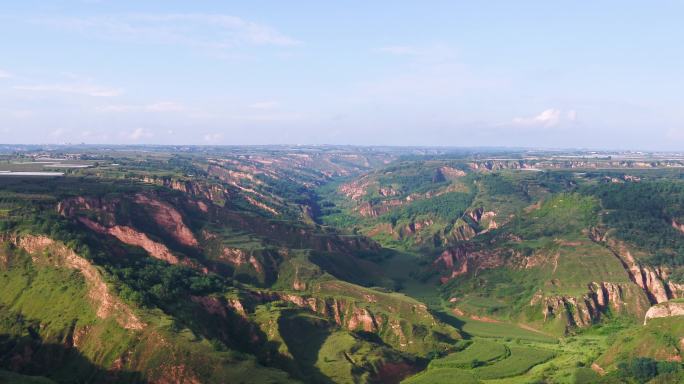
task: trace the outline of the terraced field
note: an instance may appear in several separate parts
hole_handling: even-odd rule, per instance
[[[469,347],[462,351],[448,355],[446,357],[434,360],[429,365],[430,369],[449,368],[475,368],[498,360],[502,360],[510,356],[510,350],[506,345],[492,341],[484,340],[475,340]]]
[[[510,355],[503,359],[482,367],[475,369],[475,375],[481,379],[494,379],[517,376],[525,373],[535,366],[551,359],[555,355],[554,351],[524,346],[510,345]]]
[[[534,367],[552,359],[556,354],[555,350],[526,345],[519,345],[483,339],[477,339],[466,349],[432,361],[426,371],[404,382],[407,383],[450,382],[459,382],[454,378],[458,378],[466,382],[480,382],[477,380],[486,380],[506,378],[523,375]]]
[[[497,338],[518,339],[546,343],[554,343],[558,340],[551,336],[538,332],[521,328],[515,325],[504,323],[500,323],[481,321],[471,319],[459,318],[464,324],[462,329],[469,334],[475,336],[493,338]]]
[[[404,381],[401,383],[408,384],[450,384],[454,383],[465,384],[472,384],[481,383],[470,372],[459,369],[451,368],[440,368],[438,369],[433,369]]]

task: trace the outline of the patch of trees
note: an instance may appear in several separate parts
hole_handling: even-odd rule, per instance
[[[456,192],[451,192],[428,199],[419,200],[400,209],[394,210],[384,216],[391,221],[396,222],[402,219],[411,219],[417,216],[424,215],[431,215],[448,220],[455,220],[462,216],[465,211],[472,203],[474,195],[470,193]]]
[[[673,219],[680,220],[684,217],[684,182],[672,181],[664,181],[616,184],[606,184],[593,186],[586,188],[585,192],[597,196],[606,212],[602,217],[602,222],[609,227],[614,229],[617,236],[622,239],[638,246],[651,254],[649,262],[653,264],[661,264],[677,266],[684,265],[684,235],[672,226]]]
[[[147,307],[172,305],[180,297],[186,297],[190,295],[200,296],[223,291],[230,285],[229,280],[212,274],[205,275],[187,267],[178,265],[171,265],[156,260],[146,259],[141,259],[133,265],[126,266],[116,265],[108,265],[107,269],[113,277],[120,296],[124,299]]]
[[[659,376],[663,376],[664,382],[681,382],[682,376],[681,364],[673,361],[657,361],[651,358],[643,357],[637,357],[630,360],[618,363],[617,376],[622,382],[629,383],[646,383]],[[676,381],[667,381],[671,379]]]
[[[421,164],[405,166],[400,165],[393,167],[389,167],[384,170],[384,174],[377,179],[382,186],[398,185],[402,194],[423,193],[447,185],[448,183],[439,169],[433,166],[428,166]]]

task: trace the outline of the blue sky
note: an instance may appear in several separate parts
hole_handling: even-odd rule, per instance
[[[40,1],[24,0],[3,4],[0,14],[0,142],[10,143],[229,144],[326,144],[569,147],[684,150],[684,24],[684,3],[680,1],[349,1],[282,1],[66,0]]]

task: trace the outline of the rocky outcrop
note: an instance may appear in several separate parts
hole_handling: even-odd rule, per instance
[[[401,239],[413,236],[420,234],[420,232],[434,224],[434,220],[426,219],[424,220],[414,220],[409,223],[404,225],[397,228],[392,228],[390,232],[396,239]],[[416,242],[422,242],[421,239],[416,239]]]
[[[152,257],[173,264],[182,264],[202,271],[206,273],[208,270],[195,261],[187,258],[179,258],[164,244],[153,240],[145,233],[127,224],[118,223],[117,213],[123,203],[123,198],[116,198],[106,199],[90,197],[76,197],[61,201],[57,207],[58,212],[65,217],[74,218],[96,233],[109,235],[128,245],[141,247]],[[139,205],[149,213],[150,220],[154,222],[173,239],[180,244],[189,247],[198,247],[199,244],[193,233],[185,223],[180,212],[167,203],[143,194],[136,194],[133,198],[133,203]]]
[[[548,321],[552,318],[561,319],[566,323],[568,328],[573,327],[585,327],[592,324],[594,318],[598,317],[598,313],[594,313],[595,309],[592,305],[592,301],[579,300],[575,297],[557,296],[544,298],[543,307],[544,322]]]
[[[673,228],[679,231],[683,234],[684,234],[684,224],[679,222],[675,219],[672,219],[671,224]]]
[[[684,166],[684,162],[680,160],[637,161],[629,160],[584,159],[570,160],[551,159],[547,160],[529,159],[514,160],[500,159],[491,159],[474,161],[468,164],[472,170],[481,171],[495,171],[507,169],[601,169],[611,168],[630,169],[648,169],[666,167],[680,167]],[[629,176],[628,175],[622,178],[626,181],[639,181],[639,177]]]
[[[360,328],[367,332],[377,332],[378,328],[377,321],[382,318],[377,318],[371,314],[369,310],[365,308],[354,308],[351,314],[347,323],[347,329],[352,330],[356,330]]]
[[[354,201],[358,201],[362,199],[368,192],[372,185],[377,186],[377,184],[370,181],[368,175],[366,175],[352,182],[344,184],[339,187],[339,191],[348,198]]]
[[[371,202],[366,202],[361,204],[356,208],[360,216],[365,217],[377,217],[383,215],[391,210],[404,204],[403,200],[395,199],[390,200],[386,200],[376,204],[372,204]]]
[[[59,202],[57,206],[57,212],[63,216],[72,218],[80,215],[84,212],[89,212],[97,215],[98,221],[106,225],[112,225],[116,224],[116,216],[120,200],[119,198],[105,199],[94,197],[77,196],[77,197],[65,199]]]
[[[12,243],[16,246],[23,249],[31,255],[34,263],[39,264],[47,264],[52,266],[66,268],[78,271],[84,277],[89,289],[89,298],[95,307],[97,316],[102,319],[114,318],[120,326],[126,329],[137,330],[143,329],[145,325],[132,310],[118,298],[111,293],[98,269],[87,260],[78,255],[63,244],[44,236],[19,236],[12,239]]]
[[[438,258],[433,262],[433,266],[442,271],[441,283],[445,283],[451,279],[467,273],[479,270],[496,268],[504,265],[506,259],[501,250],[487,251],[479,251],[471,250],[466,246],[460,246],[456,247],[451,247],[442,252]]]
[[[498,228],[498,224],[494,220],[497,214],[493,211],[485,211],[483,207],[480,207],[475,209],[471,209],[465,212],[462,218],[455,223],[451,233],[446,235],[443,243],[447,244],[455,242],[465,241],[469,240],[478,235],[489,231]]]
[[[629,250],[622,244],[616,244],[612,249],[621,260],[626,267],[631,279],[640,287],[642,288],[652,302],[657,303],[663,302],[668,300],[668,293],[663,282],[658,274],[652,267],[644,266],[636,261]]]
[[[190,247],[198,247],[198,242],[190,228],[184,222],[182,215],[173,207],[167,203],[143,194],[136,194],[134,198],[135,203],[141,205],[150,211],[152,220],[167,233],[180,244]]]
[[[593,282],[588,285],[588,292],[580,297],[564,296],[545,296],[540,292],[534,295],[529,304],[533,306],[541,304],[545,322],[553,320],[560,320],[566,324],[566,330],[587,327],[601,320],[603,316],[610,312],[616,314],[626,313],[641,314],[648,305],[646,297],[637,290],[632,289],[629,284],[622,284],[607,282]]]
[[[279,215],[280,213],[275,209],[260,201],[259,201],[252,197],[248,195],[244,195],[245,200],[247,201],[254,206],[270,213],[273,215]]]
[[[426,335],[416,336],[416,329],[404,316],[423,319],[436,328],[438,324],[423,304],[414,305],[409,308],[401,308],[391,305],[383,304],[373,295],[366,295],[362,300],[356,300],[351,298],[314,296],[282,292],[261,292],[258,297],[263,303],[278,300],[294,304],[298,307],[307,309],[328,319],[342,328],[352,331],[361,331],[375,333],[385,342],[402,350],[411,350],[428,341],[423,339]],[[399,311],[409,311],[404,313]]]
[[[262,274],[264,273],[264,268],[260,261],[252,254],[248,254],[243,250],[234,248],[224,247],[223,251],[220,257],[220,260],[224,260],[228,262],[237,267],[241,266],[248,263],[252,266],[257,273]]]
[[[127,226],[115,225],[110,227],[106,227],[87,218],[79,216],[78,220],[92,230],[98,233],[111,235],[123,243],[129,245],[143,248],[151,257],[165,261],[171,264],[178,264],[180,261],[165,245],[151,240],[146,234],[139,232],[132,228]]]
[[[652,306],[646,313],[644,320],[645,325],[650,319],[667,317],[678,316],[684,316],[684,302],[665,302]]]
[[[474,227],[468,223],[464,221],[460,221],[460,222],[456,224],[450,234],[449,238],[451,238],[446,242],[466,241],[471,239],[478,234]]]
[[[463,170],[447,166],[444,166],[440,168],[439,169],[443,176],[447,179],[456,179],[467,175],[467,173]]]
[[[478,161],[469,163],[468,165],[472,170],[481,171],[496,171],[506,169],[534,169],[534,167],[531,163],[524,160],[486,160],[482,161]]]
[[[180,180],[167,177],[149,176],[145,176],[140,180],[146,183],[162,186],[175,190],[180,191],[196,200],[203,199],[220,205],[231,198],[231,192],[221,185],[204,183],[192,180]],[[208,208],[204,202],[198,201],[198,208],[206,212]]]
[[[379,188],[378,189],[378,194],[381,196],[385,197],[389,197],[396,196],[400,194],[400,192],[395,189],[391,187],[381,187]]]
[[[630,279],[642,289],[652,304],[662,303],[674,298],[682,297],[684,294],[684,285],[668,281],[669,270],[664,267],[655,267],[644,265],[635,259],[626,244],[610,237],[604,232],[597,228],[592,228],[589,232],[589,236],[592,240],[605,246],[619,259],[626,271]]]

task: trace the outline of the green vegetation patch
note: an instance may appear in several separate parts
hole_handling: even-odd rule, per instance
[[[475,368],[493,361],[505,358],[510,354],[510,350],[506,345],[492,341],[478,339],[464,350],[454,353],[442,358],[433,360],[429,365],[430,369],[447,368]]]
[[[403,381],[402,384],[452,384],[456,383],[461,384],[476,384],[481,382],[475,378],[472,373],[460,369],[442,368],[438,369],[430,369],[422,373]]]
[[[502,360],[496,362],[490,365],[486,365],[475,369],[475,375],[481,379],[493,379],[517,376],[525,373],[535,366],[549,360],[555,356],[555,352],[550,350],[533,348],[525,346],[510,345],[510,356]]]

